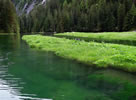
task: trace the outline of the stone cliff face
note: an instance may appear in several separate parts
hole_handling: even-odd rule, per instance
[[[46,0],[12,0],[12,1],[14,4],[16,8],[16,10],[19,16],[20,15],[25,14],[29,14],[36,6],[43,5],[46,3]]]

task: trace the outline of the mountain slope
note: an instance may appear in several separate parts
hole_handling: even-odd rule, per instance
[[[24,14],[22,13],[29,14],[36,6],[45,4],[46,0],[12,0],[15,5],[17,12],[19,15]]]
[[[14,3],[16,7],[17,11],[20,16],[20,24],[21,32],[58,32],[77,31],[91,32],[106,31],[127,31],[132,29],[136,29],[136,3],[132,0],[13,0]]]

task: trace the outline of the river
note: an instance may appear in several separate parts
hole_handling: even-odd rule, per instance
[[[24,41],[21,41],[19,37],[13,36],[0,36],[0,100],[135,100],[136,96],[136,76],[125,72],[118,71],[111,69],[96,69],[90,66],[87,66],[78,62],[65,59],[62,58],[55,55],[51,52],[45,52],[30,48],[29,47]]]

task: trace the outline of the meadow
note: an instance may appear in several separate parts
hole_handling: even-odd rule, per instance
[[[73,40],[69,40],[69,39],[53,37],[37,35],[25,35],[21,38],[24,40],[30,45],[30,47],[39,49],[45,51],[49,51],[53,52],[57,55],[62,57],[78,61],[91,66],[99,68],[111,68],[120,69],[129,72],[136,72],[136,47],[118,44],[103,43],[89,42]]]
[[[59,37],[63,37],[71,39],[76,39],[88,41],[103,42],[112,43],[121,44],[132,45],[136,45],[136,32],[111,32],[95,33],[91,33],[75,32],[68,32],[66,33],[62,33],[56,34],[53,36]]]

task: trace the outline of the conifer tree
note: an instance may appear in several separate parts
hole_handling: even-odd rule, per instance
[[[133,0],[47,0],[45,5],[41,5],[36,8],[32,10],[30,14],[24,17],[20,16],[21,31],[25,31],[24,30],[32,32],[35,31],[49,31],[56,32],[75,31],[127,31],[131,29],[132,28],[136,28],[136,13],[135,15],[136,9]]]
[[[125,18],[124,30],[129,30],[134,28],[136,24],[135,20],[136,22],[136,8],[134,4],[133,4],[131,8],[128,12],[126,17]]]
[[[118,13],[117,11],[118,15],[117,18],[118,16],[118,31],[122,31],[123,30],[124,22],[125,11],[125,7],[124,4],[119,4]]]
[[[17,18],[15,8],[11,1],[9,0],[0,0],[0,31],[10,33],[19,33],[19,27]]]

